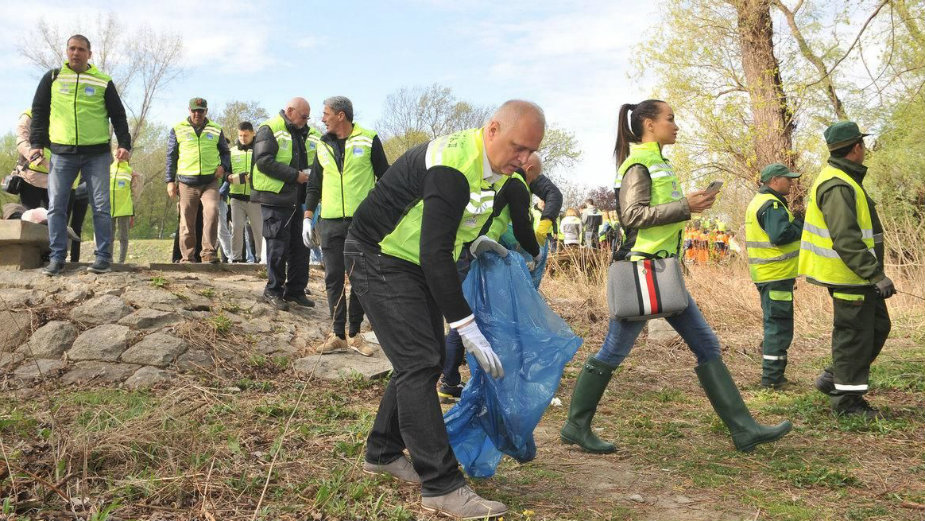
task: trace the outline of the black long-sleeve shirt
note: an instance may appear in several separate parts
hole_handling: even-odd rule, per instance
[[[506,206],[509,211],[509,215],[515,238],[522,248],[534,257],[539,256],[539,248],[530,218],[530,205],[531,195],[524,184],[517,180],[512,178],[502,186],[495,195],[492,216],[490,220],[484,225],[480,234],[485,234],[491,226],[492,222]]]
[[[322,197],[323,171],[316,153],[315,161],[311,168],[311,174],[306,189],[305,207],[309,211],[314,211]],[[377,182],[389,168],[388,160],[381,142],[377,134],[373,139],[370,155],[374,175]],[[334,134],[328,133],[321,137],[323,143],[329,145],[334,152],[334,157],[339,170],[343,171],[346,138],[337,138]]]
[[[289,164],[279,163],[276,159],[276,155],[279,150],[279,145],[271,128],[267,125],[261,125],[256,132],[254,143],[253,161],[256,168],[265,175],[285,182],[279,193],[253,189],[251,193],[251,201],[270,206],[294,207],[305,199],[304,189],[305,183],[298,183],[299,172],[308,168],[305,141],[308,135],[309,129],[307,125],[300,128],[293,124],[281,109],[280,113],[292,138],[292,154]]]
[[[544,208],[541,215],[541,219],[547,219],[555,223],[559,216],[563,203],[563,197],[561,192],[547,176],[539,175],[530,185],[530,191],[544,202]]]
[[[32,106],[32,120],[30,132],[30,143],[32,148],[40,149],[47,146],[55,154],[92,154],[110,152],[110,142],[90,145],[70,145],[51,143],[49,136],[51,97],[51,90],[52,84],[60,69],[53,69],[46,73],[41,79],[34,95]],[[131,139],[125,110],[115,86],[111,80],[107,84],[104,94],[104,101],[109,120],[112,124],[119,148],[131,150]]]
[[[447,321],[453,323],[468,317],[472,312],[463,295],[456,268],[456,260],[453,255],[457,231],[470,198],[469,186],[466,177],[458,170],[444,166],[437,166],[427,169],[425,163],[427,143],[411,148],[392,165],[355,212],[349,234],[366,248],[381,252],[379,244],[385,236],[392,232],[407,212],[420,201],[424,201],[420,241],[420,267],[423,272],[430,292]]]

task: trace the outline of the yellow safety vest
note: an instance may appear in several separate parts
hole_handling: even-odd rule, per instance
[[[651,180],[651,192],[650,205],[655,206],[683,199],[683,193],[673,167],[667,159],[663,157],[657,141],[630,145],[630,154],[619,167],[614,187],[620,189],[623,177],[628,169],[635,164],[641,164],[648,169]],[[636,240],[631,253],[637,252],[652,255],[668,253],[669,257],[678,255],[682,234],[685,227],[685,221],[637,229]],[[638,258],[642,256],[630,256]]]
[[[461,172],[468,181],[470,196],[470,200],[465,209],[456,233],[453,258],[458,258],[464,243],[473,241],[492,213],[495,191],[491,183],[483,178],[484,148],[482,128],[465,130],[435,139],[428,144],[426,152],[425,168],[429,169],[438,166],[446,166]],[[406,260],[415,264],[420,264],[420,245],[421,223],[423,212],[423,201],[418,201],[398,223],[393,231],[380,241],[380,248],[383,253]]]
[[[84,146],[108,143],[110,138],[108,110],[105,105],[105,91],[111,78],[92,65],[83,73],[74,72],[66,62],[61,68],[51,86],[50,116],[49,123],[49,141],[54,144]]]
[[[111,216],[115,217],[130,216],[134,215],[131,187],[132,175],[133,170],[128,162],[115,160],[111,165],[110,170],[110,198]]]
[[[817,177],[810,191],[808,205],[801,240],[798,273],[806,276],[809,281],[826,285],[847,286],[870,285],[870,281],[859,276],[842,261],[837,251],[833,250],[833,242],[822,212],[818,205],[817,190],[822,183],[836,177],[853,188],[855,195],[856,214],[863,241],[872,255],[876,255],[874,248],[877,241],[882,241],[882,237],[874,237],[871,214],[864,189],[847,174],[828,164]]]
[[[769,201],[777,208],[780,204],[786,211],[790,222],[794,221],[794,216],[784,203],[774,195],[769,193],[757,193],[746,209],[745,220],[746,244],[750,274],[753,281],[759,283],[791,279],[797,278],[798,272],[798,261],[800,246],[800,241],[795,241],[782,245],[773,245],[767,233],[760,225],[757,215],[759,210]]]
[[[222,137],[222,128],[218,125],[211,121],[207,121],[198,136],[187,118],[174,126],[174,130],[178,145],[177,176],[214,176],[217,169],[221,163],[219,149],[219,141]]]
[[[285,121],[281,115],[277,115],[264,122],[261,126],[268,126],[273,133],[278,145],[278,150],[275,157],[277,162],[287,165],[291,162],[293,153],[292,148],[293,143],[291,134],[286,127]],[[280,193],[284,185],[284,181],[272,177],[264,173],[254,164],[252,182],[252,188],[256,190],[276,193]]]
[[[317,159],[323,171],[322,184],[321,218],[331,219],[352,217],[357,208],[373,188],[376,181],[371,160],[372,141],[376,136],[375,132],[354,124],[351,134],[347,137],[344,147],[343,170],[338,167],[333,149],[327,143],[320,141],[317,150]]]
[[[236,145],[230,149],[230,157],[232,170],[232,174],[246,174],[247,177],[240,183],[229,183],[229,192],[232,194],[249,196],[251,191],[250,184],[248,180],[251,174],[253,157],[253,148],[241,149]]]

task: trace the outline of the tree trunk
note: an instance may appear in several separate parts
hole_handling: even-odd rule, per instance
[[[742,61],[751,106],[756,172],[771,163],[780,162],[793,169],[796,162],[796,154],[792,151],[793,115],[783,90],[778,61],[773,50],[773,31],[770,9],[771,0],[730,0],[737,12],[737,29],[739,36]]]

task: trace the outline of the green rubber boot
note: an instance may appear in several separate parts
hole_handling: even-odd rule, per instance
[[[592,356],[586,362],[576,381],[570,405],[568,418],[560,433],[561,439],[565,444],[577,444],[585,451],[593,453],[610,453],[615,451],[615,446],[598,438],[591,429],[591,423],[599,402],[616,368],[608,366],[597,360]]]
[[[767,426],[759,424],[754,420],[746,406],[727,368],[721,359],[716,359],[700,365],[695,368],[696,373],[714,409],[729,429],[737,450],[744,452],[751,452],[758,444],[773,442],[787,434],[792,428],[791,421],[785,421],[775,426]]]

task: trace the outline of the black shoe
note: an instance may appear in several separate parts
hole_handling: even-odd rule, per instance
[[[835,391],[834,379],[834,375],[829,369],[825,369],[822,373],[819,374],[815,381],[815,386],[817,390],[827,395],[831,395]]]
[[[761,388],[772,390],[785,390],[791,388],[790,381],[786,377],[782,377],[775,382],[769,382],[763,379],[760,384]]]
[[[860,416],[867,420],[883,419],[886,416],[877,409],[873,407],[860,395],[845,395],[833,409],[834,414],[842,416]]]
[[[283,311],[289,311],[289,306],[283,298],[279,296],[265,293],[263,296],[263,300],[278,310]]]
[[[458,401],[465,384],[461,383],[456,385],[449,385],[443,382],[442,378],[439,386],[438,393],[441,403],[454,403]]]
[[[111,263],[105,260],[97,258],[93,264],[87,268],[87,271],[92,273],[99,274],[109,273],[111,270]]]
[[[297,294],[295,295],[287,295],[283,298],[287,302],[291,302],[303,307],[314,307],[315,303],[311,300],[307,298],[304,294]]]
[[[307,295],[311,295],[310,289],[306,288],[304,291],[304,294]]]
[[[45,267],[42,272],[45,276],[55,276],[59,274],[63,270],[64,262],[52,259]]]

